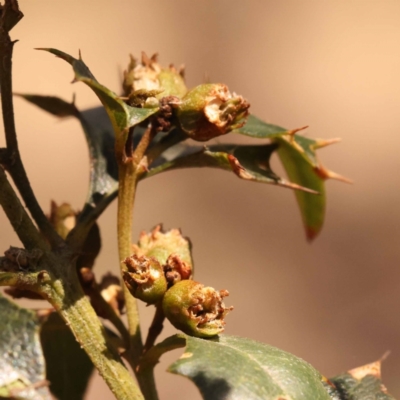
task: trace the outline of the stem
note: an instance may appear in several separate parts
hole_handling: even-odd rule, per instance
[[[130,256],[132,252],[132,236],[133,210],[136,188],[138,180],[138,172],[142,159],[149,144],[156,133],[151,125],[144,134],[133,154],[134,155],[125,162],[119,160],[119,177],[118,200],[118,239],[119,257],[121,261]],[[139,360],[143,352],[143,345],[141,335],[138,310],[136,300],[130,293],[126,285],[123,285],[125,297],[128,323],[130,336],[130,346],[127,352],[128,359],[136,375],[140,387],[147,400],[158,400],[153,371],[146,371],[146,374],[140,374],[138,371]],[[123,271],[121,266],[121,273]]]
[[[92,302],[96,303],[97,306],[101,308],[103,315],[99,315],[109,320],[119,332],[126,347],[129,347],[130,337],[129,332],[121,319],[112,306],[105,300],[100,291],[98,285],[94,285],[94,287],[91,287],[86,290],[86,295],[87,293]]]
[[[131,231],[133,216],[133,207],[136,188],[136,171],[132,162],[125,164],[120,163],[119,170],[118,214],[118,238],[119,260],[123,260],[131,255],[132,237]],[[133,365],[137,366],[137,361],[142,352],[142,340],[140,331],[139,316],[136,301],[130,293],[126,285],[123,285],[126,304],[127,315],[130,337],[130,344],[129,351]]]
[[[51,301],[53,305],[62,316],[73,332],[75,336],[89,356],[101,375],[105,380],[117,399],[143,399],[141,392],[133,380],[130,374],[123,364],[117,352],[108,342],[104,329],[91,306],[89,301],[85,296],[82,291],[78,292],[74,284],[73,290],[67,291],[70,286],[63,288],[66,290],[61,297],[54,297]]]
[[[156,311],[154,315],[153,320],[149,329],[148,336],[147,336],[143,351],[145,353],[152,347],[153,347],[157,338],[162,331],[163,327],[163,323],[165,319],[165,317],[161,302],[156,305]]]
[[[0,165],[0,204],[3,208],[10,222],[22,243],[23,243],[26,249],[31,250],[38,248],[45,251],[49,247],[45,241],[41,236],[37,229],[23,207],[20,201],[9,182],[3,169]]]
[[[41,258],[41,262],[36,272],[20,272],[17,265],[14,269],[19,272],[8,271],[4,272],[0,270],[0,286],[14,286],[34,291],[40,294],[49,301],[62,317],[73,333],[75,337],[87,354],[118,400],[140,400],[144,399],[138,387],[125,367],[118,353],[109,342],[106,332],[81,288],[75,270],[70,267],[68,260],[52,253],[48,253]],[[0,267],[10,267],[10,263],[4,256],[0,261]],[[63,271],[61,276],[56,275],[59,271]],[[64,268],[55,268],[56,264]]]
[[[0,166],[0,202],[18,235],[28,250],[40,249],[43,254],[38,265],[34,264],[35,272],[25,272],[16,265],[14,271],[1,271],[6,262],[10,264],[4,256],[0,260],[0,286],[12,286],[37,292],[47,299],[63,317],[79,342],[86,352],[117,398],[123,400],[133,399],[138,400],[144,399],[117,353],[107,341],[105,331],[93,309],[83,292],[76,274],[76,266],[72,264],[69,251],[64,249],[63,255],[49,252],[49,247],[36,229],[8,181],[4,171]],[[20,252],[26,252],[22,248]]]
[[[13,17],[12,12],[16,2],[11,1],[7,1],[2,12],[0,27],[0,76],[1,98],[4,128],[7,147],[7,158],[5,162],[5,167],[9,172],[23,199],[32,216],[36,222],[40,230],[54,247],[62,247],[64,243],[60,236],[54,230],[40,206],[32,190],[21,159],[18,144],[17,136],[15,126],[12,92],[12,57],[14,42],[11,41],[8,31],[10,28],[10,21]]]

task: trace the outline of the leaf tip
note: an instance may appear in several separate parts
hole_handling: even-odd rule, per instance
[[[317,228],[309,226],[305,226],[306,236],[307,239],[310,244],[316,237],[317,237],[321,230],[321,227]]]

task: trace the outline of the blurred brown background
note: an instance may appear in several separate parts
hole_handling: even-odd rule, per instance
[[[400,318],[400,247],[400,159],[398,155],[400,142],[400,1],[297,0],[197,1],[174,0],[126,1],[103,1],[19,0],[25,17],[12,33],[12,37],[21,41],[15,46],[14,69],[14,90],[20,92],[58,95],[68,100],[76,93],[78,107],[87,108],[100,104],[94,95],[84,84],[69,85],[73,75],[70,66],[48,54],[34,51],[33,47],[55,47],[76,56],[81,48],[83,57],[98,80],[115,91],[119,90],[121,71],[128,62],[128,53],[159,52],[162,65],[186,63],[188,86],[194,86],[208,77],[213,82],[222,82],[251,101],[252,112],[270,122],[292,129],[309,124],[307,135],[322,138],[343,137],[342,143],[319,152],[325,166],[354,179],[354,186],[329,181],[327,218],[323,232],[311,245],[306,242],[293,192],[271,186],[244,182],[225,172],[210,170],[191,170],[164,174],[141,184],[135,211],[135,234],[162,221],[166,228],[179,227],[193,240],[197,279],[216,288],[228,288],[231,294],[226,303],[236,306],[229,318],[226,333],[254,338],[292,352],[308,361],[327,376],[379,359],[389,349],[392,355],[383,363],[384,381],[395,397],[400,396]],[[88,158],[83,135],[76,120],[59,121],[16,98],[16,120],[22,152],[31,181],[43,207],[48,210],[51,199],[82,208],[88,179]],[[157,367],[161,399],[200,399],[197,389],[184,379],[164,372],[167,365],[180,355],[178,350]],[[114,203],[101,219],[103,247],[97,266],[99,271],[117,270],[116,235],[116,208]],[[20,243],[0,211],[0,250]],[[112,399],[104,383],[96,376],[92,381],[88,399]],[[141,308],[145,331],[151,318],[151,310]],[[175,331],[168,325],[165,336]]]

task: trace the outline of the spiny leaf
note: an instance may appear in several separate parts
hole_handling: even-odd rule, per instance
[[[47,369],[47,378],[50,382],[50,389],[53,395],[60,400],[78,400],[83,399],[86,388],[94,367],[88,356],[78,343],[70,330],[65,323],[57,313],[53,312],[42,326],[41,333],[41,340],[46,361]]]
[[[116,144],[121,154],[128,136],[128,129],[140,123],[158,111],[160,107],[148,108],[138,108],[129,106],[123,101],[113,92],[98,82],[88,68],[81,58],[77,59],[61,51],[50,48],[41,48],[37,50],[47,51],[68,62],[73,68],[75,75],[74,81],[80,81],[85,83],[93,90],[100,100],[105,108],[113,126],[116,137]]]
[[[183,346],[183,338],[187,342],[184,354],[168,368],[168,371],[184,376],[192,380],[199,389],[204,399],[209,400],[241,399],[252,400],[327,400],[331,399],[324,385],[322,376],[310,365],[298,357],[268,345],[244,338],[222,335],[214,339],[208,340],[191,337],[183,334],[179,334],[169,338],[157,345],[143,358],[143,368],[150,368],[156,364],[163,353]]]
[[[290,131],[275,125],[267,124],[254,116],[250,116],[246,124],[240,129],[235,132],[255,138],[266,138],[279,145],[277,152],[289,178],[293,182],[319,193],[318,197],[304,191],[296,191],[296,197],[301,213],[306,232],[307,238],[311,240],[316,237],[322,228],[325,216],[326,197],[325,188],[325,179],[332,178],[348,182],[350,181],[324,168],[319,161],[315,151],[319,148],[323,147],[338,141],[338,139],[327,140],[315,139],[309,139],[296,133],[303,128]]]
[[[44,359],[39,339],[39,332],[40,324],[34,312],[19,307],[7,299],[0,295],[0,397],[5,397],[34,400],[50,400],[51,398],[45,378],[45,366]]]
[[[269,163],[272,154],[278,147],[274,144],[252,146],[248,146],[224,144],[225,145],[215,145],[203,148],[195,147],[190,147],[191,154],[176,157],[172,160],[149,170],[143,177],[144,178],[169,170],[182,168],[207,167],[218,168],[229,171],[234,172],[239,178],[257,182],[273,184],[289,188],[303,190],[316,194],[317,192],[287,181],[276,175],[272,170]],[[185,150],[183,154],[187,154]]]

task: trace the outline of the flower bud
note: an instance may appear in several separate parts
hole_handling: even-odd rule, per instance
[[[192,336],[205,338],[214,336],[223,332],[225,323],[224,318],[234,307],[226,307],[222,301],[229,293],[225,290],[217,291],[210,287],[205,287],[201,284],[192,280],[183,280],[170,287],[164,296],[162,304],[165,315],[173,326]]]
[[[123,271],[123,279],[131,294],[135,297],[149,304],[154,304],[160,301],[163,297],[167,289],[167,283],[163,269],[159,263],[155,258],[142,256],[138,256],[134,254],[123,261],[127,268],[128,269]]]
[[[172,284],[182,279],[190,279],[193,274],[193,263],[191,255],[191,245],[189,240],[183,236],[179,229],[172,229],[163,233],[161,225],[157,225],[150,233],[142,232],[137,245],[133,245],[133,252],[139,256],[154,257],[163,267],[166,274],[168,282]]]
[[[126,71],[124,71],[123,88],[126,96],[131,97],[132,92],[142,90],[145,92],[153,93],[158,92],[154,95],[159,99],[166,96],[173,96],[182,97],[187,91],[182,71],[177,71],[173,65],[164,70],[157,62],[157,54],[155,54],[150,58],[144,53],[142,53],[141,63],[139,62],[132,56],[130,56],[130,62]]]
[[[213,138],[227,133],[244,125],[248,114],[249,103],[241,96],[231,94],[226,86],[222,84],[202,84],[189,91],[182,99],[182,104],[177,107],[177,116],[180,126],[188,135],[191,138],[198,141],[206,141]]]

